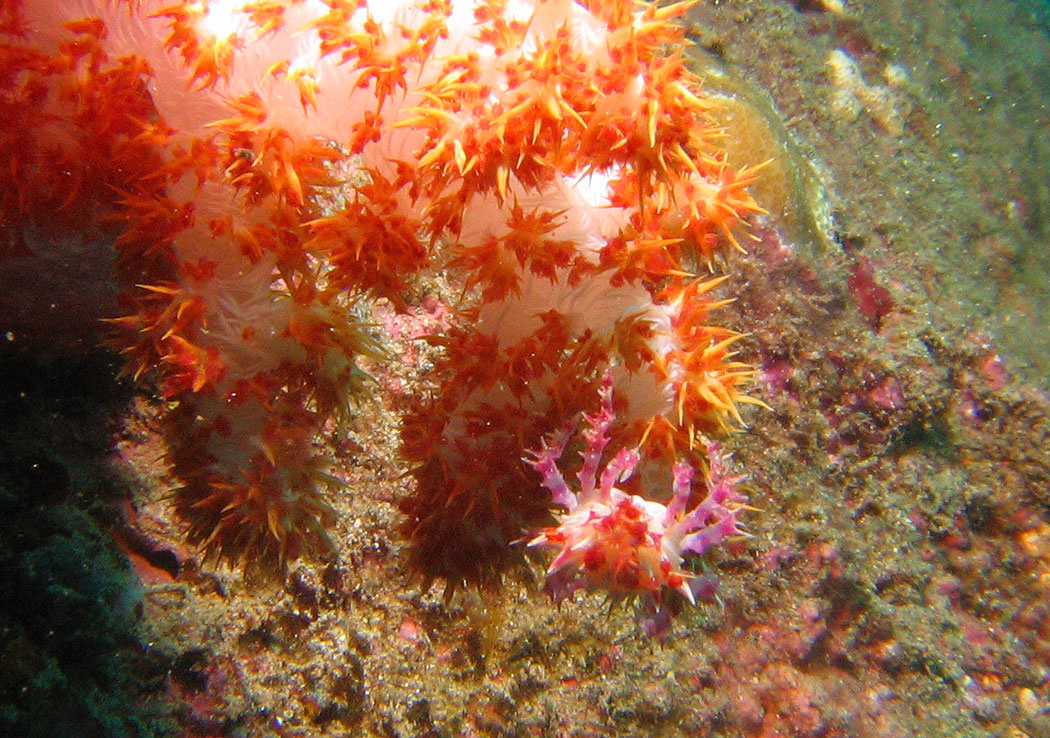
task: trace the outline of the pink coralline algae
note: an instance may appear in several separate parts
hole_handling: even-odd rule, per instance
[[[888,289],[875,280],[874,270],[868,258],[859,257],[848,281],[850,291],[857,304],[858,308],[872,330],[878,332],[883,319],[893,310],[894,302],[891,294]]]
[[[685,554],[699,556],[730,538],[746,535],[737,519],[746,502],[737,487],[743,476],[727,476],[724,458],[716,442],[707,442],[709,465],[706,477],[707,496],[690,510],[694,469],[682,460],[674,463],[671,499],[665,504],[627,493],[617,486],[631,478],[641,459],[638,449],[620,448],[599,472],[599,464],[610,439],[608,432],[614,420],[611,376],[607,374],[600,389],[600,406],[597,412],[584,416],[588,426],[581,433],[585,446],[581,452],[582,465],[577,474],[579,491],[572,491],[557,465],[573,432],[570,426],[550,438],[526,461],[539,473],[555,504],[567,510],[558,517],[558,525],[544,530],[528,544],[559,549],[547,572],[547,590],[558,603],[580,589],[605,591],[614,601],[638,597],[640,616],[645,620],[665,614],[665,591],[677,590],[693,605],[697,599],[713,599],[713,579],[691,573],[683,567]]]

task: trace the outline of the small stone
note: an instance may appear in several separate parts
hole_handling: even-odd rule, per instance
[[[1039,699],[1032,689],[1027,687],[1020,690],[1018,697],[1018,704],[1022,712],[1028,717],[1032,717],[1038,714],[1042,709]]]

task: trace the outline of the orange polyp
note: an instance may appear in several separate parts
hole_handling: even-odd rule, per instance
[[[288,78],[296,84],[299,91],[300,102],[305,113],[309,107],[316,110],[316,98],[320,88],[319,84],[316,79],[316,71],[311,67],[302,66],[294,69],[288,74]]]
[[[247,133],[251,132],[264,123],[268,115],[266,104],[257,92],[252,91],[244,94],[237,98],[227,101],[227,105],[238,114],[232,117],[211,122],[207,126],[222,129],[230,133],[238,132]]]
[[[260,41],[269,34],[275,34],[283,28],[285,21],[284,14],[288,0],[254,0],[245,3],[240,7],[240,12],[248,14],[251,23],[257,29],[259,37],[256,41]]]
[[[259,262],[267,252],[277,252],[277,241],[272,228],[264,224],[255,224],[248,228],[237,228],[230,234],[242,253],[254,264]]]
[[[93,37],[97,39],[101,39],[105,38],[106,32],[106,27],[104,22],[98,17],[90,17],[77,20],[64,22],[62,26],[66,29],[75,34],[85,34]]]
[[[225,372],[225,365],[217,349],[212,346],[203,348],[193,344],[181,336],[172,334],[166,337],[166,341],[170,347],[170,351],[160,358],[164,362],[173,365],[174,370],[164,381],[165,396],[171,398],[187,390],[198,394],[208,385],[213,385],[221,379]]]

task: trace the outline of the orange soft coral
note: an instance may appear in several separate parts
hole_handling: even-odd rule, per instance
[[[405,425],[405,454],[416,467],[417,490],[404,502],[413,560],[429,579],[492,581],[512,555],[496,553],[545,516],[548,501],[518,460],[526,447],[586,407],[610,365],[622,423],[610,431],[666,464],[679,453],[704,463],[694,437],[738,423],[750,370],[732,356],[739,335],[709,324],[714,282],[694,278],[698,266],[739,245],[736,233],[759,208],[746,192],[755,172],[726,161],[708,100],[674,46],[683,43],[682,17],[690,1],[661,7],[625,0],[466,1],[240,0],[188,3],[175,0],[27,0],[5,4],[0,24],[0,112],[14,123],[0,133],[0,145],[20,186],[0,196],[4,216],[44,217],[50,209],[114,229],[127,314],[113,320],[132,375],[155,374],[165,395],[178,406],[170,422],[173,461],[184,483],[176,504],[191,524],[192,537],[214,553],[282,561],[324,541],[323,465],[310,443],[330,415],[347,416],[364,385],[357,359],[383,357],[354,306],[380,296],[402,307],[406,289],[423,269],[443,268],[465,287],[458,328],[431,339],[446,350],[433,375],[436,399],[416,402]],[[45,126],[24,112],[42,100]],[[88,196],[84,183],[94,178],[106,186]],[[63,167],[72,174],[62,185],[53,180]]]

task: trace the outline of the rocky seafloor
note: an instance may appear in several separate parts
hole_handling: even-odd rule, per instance
[[[689,14],[708,91],[725,96],[732,155],[750,163],[776,157],[754,194],[772,214],[754,227],[747,257],[733,257],[720,319],[748,335],[741,355],[761,369],[754,393],[772,409],[749,409],[746,429],[725,440],[756,510],[745,517],[750,537],[710,556],[721,602],[682,610],[662,639],[645,634],[628,611],[581,595],[556,607],[541,592],[542,567],[507,579],[500,591],[423,592],[405,562],[397,502],[410,485],[397,450],[399,393],[425,389],[427,357],[409,337],[386,339],[401,361],[374,370],[384,388],[352,427],[330,429],[325,438],[347,490],[337,501],[336,558],[295,563],[284,582],[257,581],[205,561],[181,544],[155,399],[115,381],[118,361],[102,349],[3,346],[0,408],[0,727],[17,736],[945,736],[1050,736],[1050,332],[1050,184],[1050,32],[1042,5],[996,1],[727,0],[699,3]],[[396,334],[425,331],[444,286],[438,280],[420,291],[416,322],[401,318]]]

